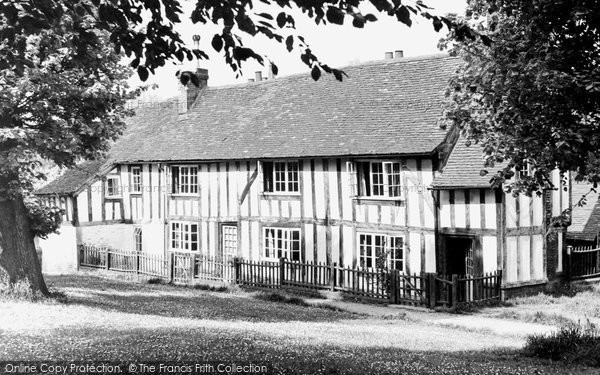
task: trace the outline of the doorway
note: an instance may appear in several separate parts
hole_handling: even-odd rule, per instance
[[[221,250],[224,262],[226,263],[233,260],[233,258],[237,256],[238,252],[238,229],[236,224],[231,223],[221,224]]]
[[[445,237],[445,252],[446,262],[445,273],[449,275],[455,274],[460,275],[475,275],[474,250],[474,239],[467,237]]]

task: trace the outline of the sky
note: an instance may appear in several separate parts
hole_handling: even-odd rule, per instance
[[[403,50],[405,57],[419,56],[440,53],[437,44],[447,31],[446,27],[436,34],[430,21],[420,17],[412,16],[413,25],[409,28],[395,19],[379,13],[369,6],[362,9],[363,15],[371,11],[379,19],[375,22],[366,24],[363,29],[354,28],[351,24],[351,19],[346,17],[344,25],[317,25],[298,11],[293,14],[296,21],[296,33],[304,36],[312,51],[322,62],[334,67],[339,67],[383,59],[386,51]],[[214,51],[210,44],[213,34],[220,32],[220,27],[213,25],[192,24],[188,18],[195,0],[183,1],[185,15],[182,24],[177,27],[184,41],[193,49],[192,35],[201,35],[200,48],[208,54],[211,59],[180,64],[168,63],[149,78],[146,84],[157,84],[158,88],[147,92],[142,96],[141,100],[161,100],[178,95],[179,86],[175,74],[179,70],[194,70],[198,66],[209,70],[209,86],[219,86],[244,83],[254,76],[256,71],[263,71],[263,77],[267,75],[267,67],[250,60],[242,65],[242,76],[238,77],[224,61],[223,55]],[[254,37],[241,33],[244,45],[252,48],[259,54],[269,58],[279,67],[279,77],[304,72],[309,73],[308,67],[300,61],[300,51],[295,49],[289,54],[284,45],[260,36]],[[463,14],[466,6],[466,0],[424,0],[425,4],[433,8],[432,13],[440,15],[450,13]],[[264,7],[257,12],[266,11],[276,16],[281,10],[276,7],[270,8]],[[134,87],[142,84],[135,76],[130,82]]]

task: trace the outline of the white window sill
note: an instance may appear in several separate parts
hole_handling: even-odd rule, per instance
[[[365,203],[374,204],[379,203],[391,205],[402,205],[405,201],[405,197],[385,197],[363,196],[356,196],[351,198],[358,203]]]
[[[262,195],[267,195],[265,196],[274,195],[284,195],[295,196],[299,196],[302,194],[299,192],[288,192],[284,191],[280,192],[272,191],[274,192],[262,192]]]

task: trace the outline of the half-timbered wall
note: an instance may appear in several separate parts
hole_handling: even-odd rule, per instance
[[[552,174],[555,186],[561,186],[542,195],[529,197],[523,194],[516,197],[511,194],[491,189],[464,189],[442,190],[435,193],[439,200],[439,251],[438,258],[443,264],[450,250],[444,247],[445,238],[454,236],[472,238],[477,249],[476,256],[481,257],[481,272],[489,272],[498,269],[503,269],[505,286],[523,285],[544,282],[548,277],[547,260],[554,255],[556,259],[556,272],[562,271],[562,249],[563,231],[555,232],[556,240],[550,249],[547,235],[546,212],[550,211],[552,217],[559,216],[569,205],[568,181],[561,183],[561,175],[556,171]]]
[[[286,194],[263,192],[263,175],[260,162],[250,161],[211,163],[198,164],[199,194],[189,195],[167,194],[166,208],[168,221],[198,222],[200,227],[200,250],[212,255],[220,255],[221,225],[226,223],[238,225],[239,255],[251,259],[264,259],[264,227],[299,228],[301,237],[301,259],[350,265],[357,264],[358,253],[358,233],[384,234],[404,237],[406,265],[407,272],[435,271],[434,207],[432,198],[427,189],[433,178],[433,168],[430,160],[400,160],[403,167],[402,178],[404,198],[400,199],[376,199],[355,197],[352,187],[354,175],[347,159],[305,159],[299,161],[299,192]],[[165,247],[169,245],[165,238]]]

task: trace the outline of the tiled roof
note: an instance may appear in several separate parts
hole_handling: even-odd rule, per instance
[[[490,181],[495,172],[503,168],[505,165],[497,165],[493,168],[488,168],[484,167],[484,154],[480,145],[476,144],[466,145],[464,138],[460,137],[457,141],[442,171],[441,175],[434,179],[432,186],[439,189],[460,188],[486,188],[491,187]],[[484,175],[480,172],[485,169],[488,173]]]
[[[592,185],[587,183],[573,181],[571,186],[572,202],[573,206],[572,211],[572,221],[567,231],[567,238],[578,240],[594,241],[600,230],[600,209],[599,194],[596,192],[590,192]],[[586,204],[582,206],[577,206],[577,204],[586,193]]]
[[[81,163],[74,167],[64,172],[61,176],[34,192],[38,195],[55,194],[71,194],[76,192],[84,186],[90,181],[94,180],[107,169],[107,165],[110,166],[105,160],[99,160],[95,161],[88,161]]]
[[[448,80],[458,67],[460,60],[446,55],[387,60],[342,68],[348,75],[341,83],[325,73],[316,83],[307,73],[256,83],[204,89],[185,119],[177,121],[177,107],[139,111],[136,116],[128,120],[128,128],[109,155],[117,162],[187,160],[218,160],[359,155],[424,154],[430,153],[443,141],[446,133],[437,124]]]

